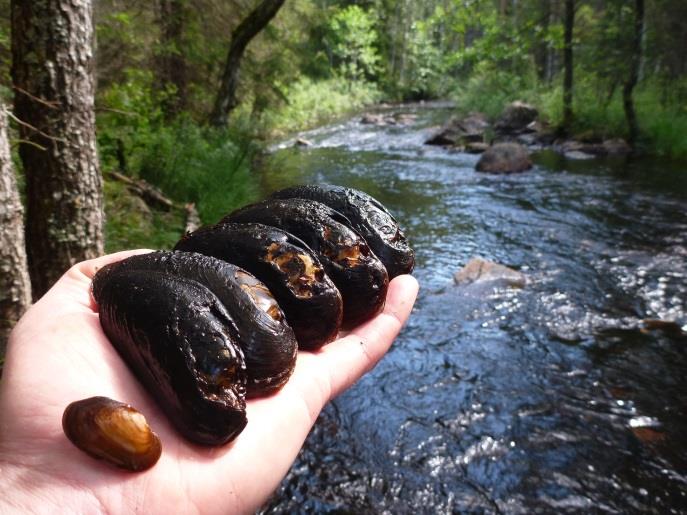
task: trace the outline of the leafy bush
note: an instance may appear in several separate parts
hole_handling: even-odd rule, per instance
[[[249,165],[254,148],[244,137],[224,131],[199,127],[189,122],[182,122],[166,127],[161,127],[150,136],[141,152],[137,156],[136,168],[139,172],[140,177],[156,185],[178,202],[195,202],[200,216],[204,223],[212,223],[231,210],[253,199],[257,193],[257,187],[250,173]]]
[[[380,57],[376,49],[377,39],[374,16],[355,4],[336,11],[330,20],[327,40],[332,51],[336,66],[342,75],[348,79],[354,81],[374,78],[379,70]]]
[[[290,86],[287,96],[289,102],[282,106],[264,113],[261,123],[264,132],[281,134],[312,127],[343,114],[350,113],[372,103],[379,101],[381,94],[375,85],[362,81],[351,82],[338,78],[315,82],[307,78],[302,78]]]

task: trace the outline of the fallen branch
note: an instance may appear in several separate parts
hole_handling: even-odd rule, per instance
[[[158,206],[166,210],[179,207],[173,201],[168,198],[159,190],[144,180],[132,178],[115,171],[108,171],[110,177],[127,185],[127,187],[142,198],[146,203]]]

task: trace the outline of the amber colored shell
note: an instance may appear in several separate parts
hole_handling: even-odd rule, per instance
[[[161,444],[159,438],[150,428],[144,416],[130,405],[104,397],[92,397],[71,403],[64,411],[62,422],[64,433],[75,446],[96,459],[101,459],[119,467],[132,471],[141,471],[151,468],[161,456]]]

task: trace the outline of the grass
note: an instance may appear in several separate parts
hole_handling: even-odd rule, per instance
[[[316,82],[306,78],[302,78],[290,87],[287,94],[288,102],[280,107],[263,113],[258,123],[262,131],[274,137],[275,136],[315,127],[336,117],[356,111],[363,107],[377,102],[382,98],[382,94],[375,85],[365,82],[352,82],[337,78]]]
[[[240,135],[233,135],[228,132],[202,128],[186,123],[169,128],[161,129],[150,138],[137,166],[140,177],[157,186],[173,199],[179,202],[194,202],[204,223],[214,223],[225,214],[237,207],[254,200],[257,195],[257,181],[250,171],[251,157],[256,150],[252,143]]]

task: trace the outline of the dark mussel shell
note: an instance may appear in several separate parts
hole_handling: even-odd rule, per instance
[[[62,425],[65,434],[74,445],[92,457],[103,460],[122,468],[133,471],[145,470],[153,466],[161,456],[161,443],[158,437],[150,428],[144,416],[130,405],[105,397],[92,397],[69,404],[63,414]]]
[[[260,224],[247,224],[225,223],[202,228],[186,235],[175,245],[175,250],[200,253],[227,261],[244,268],[265,284],[276,298],[296,336],[300,349],[314,350],[333,340],[339,331],[342,319],[342,300],[338,290],[326,274],[316,254],[300,240],[284,230]]]
[[[243,269],[221,260],[195,253],[161,251],[131,257],[121,262],[111,265],[113,273],[121,273],[126,270],[155,271],[196,281],[208,289],[218,298],[227,313],[238,344],[243,351],[247,372],[247,385],[246,396],[250,398],[273,393],[284,385],[294,370],[297,353],[297,344],[295,336],[278,304],[265,285]],[[109,273],[106,266],[94,279],[94,290],[96,297],[101,277],[105,278]]]
[[[320,202],[341,213],[350,221],[351,225],[366,241],[374,253],[382,262],[386,268],[390,279],[402,274],[406,274],[412,272],[415,260],[413,251],[395,219],[381,203],[366,193],[355,189],[340,186],[324,184],[311,184],[291,187],[275,192],[270,196],[281,199],[292,198],[302,198]]]
[[[257,223],[278,227],[296,236],[317,253],[326,271],[340,292],[343,300],[343,324],[348,327],[352,327],[368,320],[382,310],[384,304],[388,283],[388,276],[384,267],[361,236],[347,225],[347,221],[344,216],[321,203],[300,199],[269,199],[262,202],[250,205],[233,212],[222,220],[222,222]]]
[[[246,426],[245,399],[246,370],[242,352],[237,342],[233,323],[219,299],[199,282],[169,274],[147,270],[124,270],[119,273],[107,266],[94,279],[94,296],[99,306],[100,322],[106,335],[134,373],[152,395],[171,421],[182,434],[194,442],[210,445],[219,445],[234,439]]]

